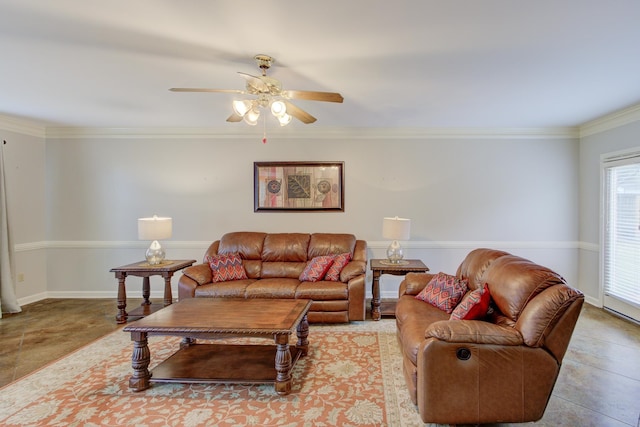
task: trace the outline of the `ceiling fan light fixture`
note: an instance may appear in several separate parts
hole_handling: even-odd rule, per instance
[[[286,114],[286,106],[284,102],[277,100],[278,101],[273,101],[271,104],[271,111],[274,116],[278,118]]]
[[[284,126],[288,125],[291,121],[292,120],[292,116],[290,115],[285,112],[285,113],[277,117],[280,124],[280,126]]]
[[[328,92],[297,90],[283,90],[282,84],[279,80],[266,75],[275,60],[268,55],[258,54],[253,57],[261,71],[261,75],[256,76],[243,72],[237,72],[246,82],[244,90],[200,88],[169,88],[174,92],[207,92],[228,93],[253,96],[257,99],[249,100],[243,100],[237,99],[232,101],[233,113],[227,118],[227,122],[244,122],[255,127],[260,116],[260,110],[269,108],[273,116],[277,118],[281,126],[285,126],[291,122],[293,117],[305,124],[315,123],[316,118],[294,104],[289,100],[299,100],[343,103],[343,96],[336,92]]]
[[[243,118],[246,123],[252,126],[255,126],[260,116],[260,112],[258,109],[254,108],[246,112],[246,113]]]
[[[252,107],[252,103],[250,101],[246,100],[234,100],[232,104],[234,112],[240,116],[243,118]]]

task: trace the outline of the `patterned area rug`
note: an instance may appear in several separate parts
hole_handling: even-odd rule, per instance
[[[128,390],[128,379],[132,372],[131,365],[132,344],[128,333],[116,331],[18,381],[0,389],[0,426],[51,425],[113,426],[118,425],[156,426],[236,426],[243,425],[266,426],[422,426],[416,407],[411,403],[402,374],[401,360],[395,334],[395,323],[392,319],[333,326],[311,326],[309,338],[309,354],[299,360],[294,369],[291,395],[280,396],[275,393],[273,385],[154,384],[142,393]],[[178,350],[180,339],[175,337],[150,337],[151,368]],[[227,340],[236,343],[247,339]]]

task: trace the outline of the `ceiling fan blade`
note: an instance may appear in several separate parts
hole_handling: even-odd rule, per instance
[[[284,101],[286,105],[286,109],[287,113],[301,121],[306,124],[314,123],[317,119],[305,111],[296,106],[290,102]]]
[[[228,122],[239,122],[243,120],[243,117],[239,115],[234,112],[225,120]]]
[[[308,100],[316,101],[331,102],[342,103],[344,99],[339,93],[329,92],[308,91],[292,90],[282,90],[282,96],[289,99],[293,99]]]
[[[228,93],[245,94],[246,92],[242,90],[226,89],[219,89],[197,88],[171,88],[168,90],[175,92],[205,92],[224,93]]]

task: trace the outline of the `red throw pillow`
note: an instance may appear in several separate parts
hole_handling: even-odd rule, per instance
[[[350,262],[351,258],[351,253],[341,253],[343,254],[336,255],[332,264],[324,276],[324,280],[331,281],[340,281],[340,274],[343,268]]]
[[[487,284],[485,283],[482,288],[479,288],[468,293],[456,307],[451,314],[450,319],[459,320],[475,320],[484,318],[487,314],[490,302],[490,292]]]
[[[247,279],[246,271],[243,265],[241,257],[238,253],[228,253],[230,254],[225,254],[213,256],[207,256],[206,260],[208,262],[212,272],[212,281],[213,283],[226,281]]]
[[[315,282],[321,280],[325,275],[327,271],[331,266],[334,261],[334,256],[328,255],[326,256],[318,256],[309,261],[306,267],[299,277],[299,281]]]
[[[468,285],[468,281],[457,277],[440,272],[433,277],[426,286],[415,298],[428,303],[450,314],[458,304],[467,291]]]

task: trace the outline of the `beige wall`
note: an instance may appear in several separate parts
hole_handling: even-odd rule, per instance
[[[136,218],[153,214],[173,216],[174,237],[165,244],[170,256],[201,259],[204,248],[227,231],[256,230],[272,232],[350,232],[369,242],[371,257],[382,257],[388,243],[381,238],[382,217],[396,215],[412,218],[411,240],[406,244],[408,257],[421,258],[432,270],[453,272],[468,251],[481,245],[502,248],[551,266],[572,281],[577,277],[578,140],[567,137],[485,135],[481,137],[394,136],[390,134],[373,138],[334,135],[326,138],[270,138],[266,145],[257,138],[139,136],[97,137],[72,136],[47,139],[48,291],[53,295],[114,296],[115,282],[109,268],[141,259],[145,243],[136,241]],[[254,213],[253,208],[253,162],[272,160],[306,161],[323,160],[345,161],[345,213]],[[383,277],[382,295],[395,296],[395,277]]]

